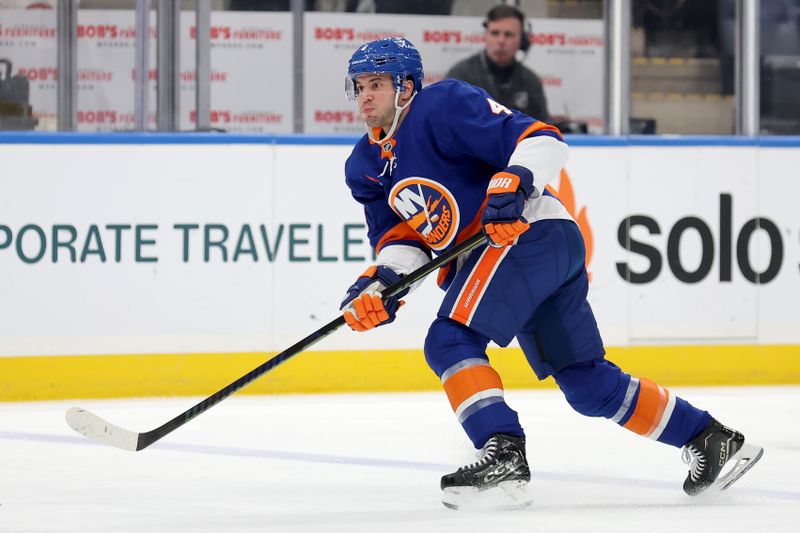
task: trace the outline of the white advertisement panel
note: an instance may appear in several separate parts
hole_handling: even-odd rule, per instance
[[[134,84],[137,76],[135,66],[135,46],[136,32],[133,12],[118,10],[100,11],[80,9],[77,30],[78,89],[76,118],[78,131],[109,131],[133,129],[135,125],[134,104]],[[156,57],[156,14],[151,12],[150,23],[151,28],[148,43],[148,52],[150,69],[148,73],[148,127],[154,129],[156,124]]]
[[[231,132],[246,133],[277,132],[282,133],[294,131],[293,36],[292,14],[287,12],[259,12],[211,11],[211,126]],[[195,42],[196,36],[195,15],[194,11],[181,11],[181,129],[194,129],[196,121],[195,112]]]
[[[747,221],[758,214],[757,186],[758,180],[757,150],[753,148],[723,147],[631,147],[628,152],[630,179],[629,187],[631,208],[630,223],[626,236],[634,253],[626,263],[632,281],[628,293],[630,312],[630,335],[632,340],[675,341],[701,341],[719,339],[754,341],[757,337],[757,287],[742,274],[737,262],[737,239]]]
[[[605,342],[614,345],[626,345],[629,335],[628,306],[625,296],[629,284],[617,273],[616,264],[620,259],[621,251],[615,240],[615,232],[623,213],[628,213],[630,201],[628,190],[629,179],[626,147],[593,147],[573,148],[566,169],[559,181],[551,186],[579,224],[587,250],[587,271],[589,275],[591,288],[589,298]]]
[[[550,116],[559,116],[586,123],[590,133],[603,133],[603,89],[604,41],[602,20],[558,19],[532,19],[531,47],[523,62],[543,80]]]
[[[365,42],[379,38],[398,36],[407,38],[417,46],[423,59],[426,84],[441,80],[449,67],[482,47],[482,33],[479,26],[471,32],[462,31],[474,25],[473,17],[455,17],[396,15],[377,15],[311,12],[304,15],[305,34],[304,39],[304,123],[306,132],[331,132],[362,133],[365,125],[359,119],[355,105],[345,99],[344,86],[349,58],[357,48]]]
[[[39,120],[38,130],[55,130],[57,125],[56,111],[57,107],[56,94],[57,71],[56,67],[57,61],[56,35],[57,27],[55,10],[29,10],[1,9],[0,14],[0,59],[10,60],[12,67],[11,75],[20,75],[28,78],[30,86],[30,95],[29,102],[33,109],[33,116]]]
[[[779,148],[763,148],[758,151],[759,177],[756,191],[759,207],[758,212],[750,216],[759,218],[757,222],[748,222],[747,231],[736,240],[749,244],[749,255],[752,269],[761,274],[762,281],[768,280],[759,286],[757,306],[759,337],[773,343],[795,344],[800,336],[800,311],[797,306],[800,295],[800,212],[797,205],[800,194],[800,181],[797,170],[800,166],[800,158],[797,151]],[[772,272],[778,270],[773,279]]]
[[[304,123],[306,132],[336,132],[361,133],[364,127],[358,118],[355,106],[344,98],[344,81],[350,56],[363,42],[389,36],[401,36],[410,40],[419,50],[423,61],[426,85],[441,80],[455,63],[483,49],[483,17],[379,15],[310,12],[305,14],[304,57]],[[602,132],[602,81],[603,55],[602,20],[532,19],[531,50],[523,62],[542,78],[550,113],[587,122],[592,132]]]
[[[247,13],[211,11],[211,126],[233,132],[291,132],[294,128],[293,98],[292,13]],[[81,131],[104,131],[129,130],[134,127],[135,31],[134,11],[124,10],[82,10],[78,12],[77,41],[78,72],[77,129]],[[57,91],[56,20],[54,11],[2,10],[0,26],[0,57],[12,61],[14,74],[26,76],[30,83],[30,101],[41,130],[56,130]],[[180,34],[180,128],[187,131],[195,128],[195,29],[193,11],[181,11]],[[156,17],[153,11],[150,18],[149,59],[149,127],[155,127],[157,61]]]
[[[266,298],[252,299],[246,295],[256,293],[270,275],[269,264],[222,264],[214,260],[203,261],[204,245],[192,241],[200,229],[186,236],[177,225],[257,219],[268,211],[273,153],[251,147],[228,147],[184,146],[177,150],[168,146],[106,146],[18,146],[1,149],[9,168],[22,169],[3,176],[0,209],[2,214],[0,268],[6,275],[0,277],[0,289],[5,303],[0,309],[4,354],[26,354],[135,352],[196,350],[207,344],[237,349],[264,328]],[[199,175],[195,163],[206,168]],[[238,284],[244,274],[248,284]],[[254,275],[256,270],[264,270],[263,276]],[[263,173],[252,172],[259,168],[268,169]]]
[[[0,182],[0,356],[133,353],[280,351],[335,318],[346,287],[371,263],[362,210],[349,194],[341,174],[350,146],[259,144],[221,145],[0,145],[0,160],[11,170]],[[553,187],[579,223],[589,249],[590,299],[606,343],[613,346],[647,343],[800,343],[800,321],[795,300],[800,291],[800,216],[791,199],[800,191],[788,169],[800,166],[800,149],[743,147],[606,147],[574,147],[566,171]],[[442,295],[431,276],[408,300],[394,325],[361,335],[343,329],[320,343],[318,349],[371,349],[420,348]]]

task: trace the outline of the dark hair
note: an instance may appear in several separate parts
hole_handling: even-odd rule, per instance
[[[525,22],[525,15],[516,7],[506,4],[500,4],[490,9],[486,16],[486,22],[489,22],[507,18],[517,18],[523,27]]]
[[[529,29],[526,25],[525,16],[523,12],[514,6],[506,4],[499,4],[489,10],[483,23],[484,28],[488,27],[488,23],[507,18],[514,18],[518,19],[521,25],[521,37],[519,49],[526,53],[530,46]]]

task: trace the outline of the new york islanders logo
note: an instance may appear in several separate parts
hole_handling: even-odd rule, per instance
[[[459,213],[458,206],[452,193],[441,184],[429,179],[420,177],[409,177],[398,182],[392,189],[389,196],[389,203],[396,213],[408,223],[414,230],[420,234],[431,249],[439,251],[447,247],[453,240],[457,232],[459,224]]]

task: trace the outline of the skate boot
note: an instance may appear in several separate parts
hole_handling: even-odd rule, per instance
[[[480,510],[503,509],[517,509],[525,507],[533,503],[526,490],[531,477],[530,470],[526,459],[525,438],[502,434],[493,434],[479,453],[479,461],[459,468],[456,472],[442,476],[441,485],[443,492],[442,503],[450,509],[469,509]]]
[[[745,443],[745,435],[724,426],[713,418],[703,432],[687,444],[683,449],[683,461],[691,467],[682,489],[689,495],[694,496],[706,491],[718,491],[725,490],[751,468],[763,455],[763,447]],[[727,466],[726,473],[722,475],[723,467]]]

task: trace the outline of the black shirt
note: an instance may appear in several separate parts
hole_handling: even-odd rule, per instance
[[[462,80],[484,89],[498,102],[510,108],[517,109],[543,122],[548,122],[550,118],[547,108],[546,99],[541,81],[535,73],[517,61],[506,67],[500,66],[493,62],[486,56],[484,50],[457,63],[449,70],[445,77]]]

